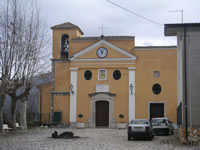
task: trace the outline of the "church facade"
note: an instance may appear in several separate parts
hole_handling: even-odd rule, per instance
[[[153,117],[167,117],[176,124],[177,106],[177,51],[175,46],[159,46],[139,47],[135,46],[135,36],[110,36],[88,37],[83,37],[83,31],[77,26],[68,22],[51,27],[53,34],[52,67],[53,79],[51,83],[41,86],[40,101],[40,113],[50,113],[50,124],[54,123],[69,124],[73,126],[78,122],[83,122],[89,127],[104,127],[115,128],[117,123],[122,122],[127,123],[134,119],[150,119]],[[120,113],[125,118],[119,118]],[[42,118],[43,123],[46,118]],[[79,117],[82,113],[82,118]]]

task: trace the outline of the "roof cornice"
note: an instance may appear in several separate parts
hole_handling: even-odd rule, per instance
[[[71,40],[74,41],[84,41],[93,40],[91,41],[96,40],[94,41],[103,40],[133,40],[136,38],[133,36],[95,36],[91,37],[79,37]]]

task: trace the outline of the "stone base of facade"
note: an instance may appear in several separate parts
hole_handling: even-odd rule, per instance
[[[52,124],[54,125],[50,125],[50,127],[57,128],[69,128],[70,125],[68,124]]]
[[[200,128],[188,128],[188,141],[186,138],[186,131],[184,127],[179,127],[178,130],[178,136],[181,143],[191,145],[200,145]]]
[[[76,122],[70,122],[70,127],[72,128],[76,128]]]
[[[89,122],[84,124],[84,128],[96,128],[94,123]],[[108,128],[113,129],[118,128],[118,127],[117,123],[113,123],[109,126],[108,127]],[[71,128],[76,128],[77,127],[76,124],[78,123],[74,122],[71,122],[70,125]],[[127,128],[127,124],[125,125],[126,127],[124,128]]]

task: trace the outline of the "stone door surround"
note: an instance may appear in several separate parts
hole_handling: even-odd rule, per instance
[[[109,103],[109,128],[115,128],[115,123],[116,123],[114,115],[114,98],[116,94],[114,94],[107,92],[97,92],[95,93],[89,94],[89,95],[91,98],[91,116],[88,122],[89,122],[89,127],[91,128],[95,128],[96,126],[96,107],[95,103],[98,101],[108,101]]]

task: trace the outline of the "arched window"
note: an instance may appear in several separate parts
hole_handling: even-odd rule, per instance
[[[61,57],[64,58],[68,58],[69,50],[69,36],[66,34],[64,34],[61,39]]]

